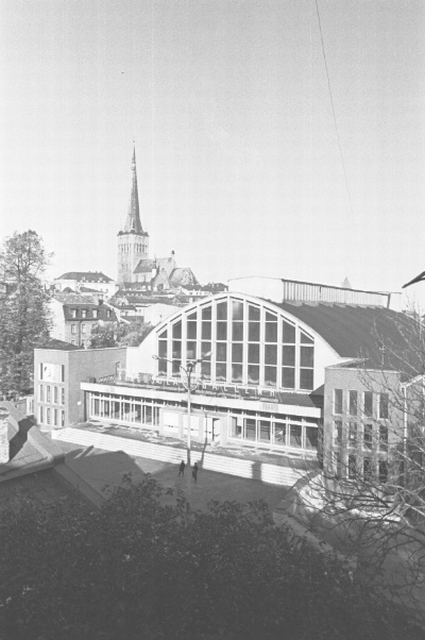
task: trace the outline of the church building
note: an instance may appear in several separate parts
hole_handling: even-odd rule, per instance
[[[140,217],[135,148],[134,147],[131,167],[132,175],[132,182],[129,208],[123,229],[118,232],[118,283],[121,289],[141,289],[147,291],[164,291],[181,287],[191,287],[199,284],[190,268],[179,268],[176,263],[174,250],[167,258],[149,258],[149,233],[143,229]]]

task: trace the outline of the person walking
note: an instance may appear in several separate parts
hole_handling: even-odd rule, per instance
[[[194,480],[195,484],[197,481],[198,467],[197,463],[195,463],[192,470],[192,476]]]
[[[184,461],[182,460],[179,466],[179,471],[178,476],[184,476],[185,466],[186,466]]]

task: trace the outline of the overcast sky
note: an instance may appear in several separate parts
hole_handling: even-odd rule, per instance
[[[268,275],[340,285],[346,275],[355,288],[394,290],[425,269],[424,233],[425,156],[425,1],[419,0],[318,0],[337,127],[334,120],[314,0],[0,0],[0,163],[1,237],[30,228],[38,232],[54,255],[52,276],[70,270],[100,270],[116,278],[116,235],[125,222],[130,192],[132,143],[135,137],[142,224],[150,235],[151,255],[166,256],[174,249],[179,266],[190,266],[202,282],[246,275]],[[412,293],[425,292],[425,283],[412,288]]]

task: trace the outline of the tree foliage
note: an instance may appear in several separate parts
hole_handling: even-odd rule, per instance
[[[211,502],[207,511],[192,511],[182,495],[173,496],[147,475],[141,484],[133,485],[128,477],[99,512],[88,513],[76,505],[59,503],[47,510],[27,505],[19,514],[5,513],[0,521],[0,637],[30,639],[153,639],[279,639],[283,638],[340,640],[361,638],[412,639],[417,637],[398,613],[376,599],[369,591],[354,583],[338,559],[320,554],[303,543],[294,546],[289,531],[275,527],[265,503],[240,504],[233,502]]]
[[[92,328],[90,348],[101,348],[119,346],[138,346],[148,334],[152,330],[152,326],[141,320],[136,320],[129,323],[110,322],[98,323]]]
[[[21,394],[31,391],[33,382],[33,356],[34,348],[41,346],[48,340],[50,325],[48,305],[49,296],[41,278],[48,263],[49,256],[46,252],[42,240],[35,231],[30,230],[22,233],[15,233],[5,241],[0,254],[0,270],[7,285],[7,292],[0,304],[0,385],[1,393],[7,395]]]

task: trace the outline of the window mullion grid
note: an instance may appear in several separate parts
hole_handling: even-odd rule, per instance
[[[167,367],[166,372],[166,378],[168,379],[172,377],[172,357],[173,353],[172,348],[172,342],[173,338],[172,331],[172,324],[169,322],[167,325],[167,356],[168,360],[166,362]]]
[[[295,391],[300,391],[300,363],[301,341],[301,327],[297,324],[295,334],[295,369]]]
[[[276,386],[279,390],[283,388],[282,372],[283,364],[283,323],[282,325],[283,317],[281,314],[278,314],[277,319],[277,371]]]
[[[209,360],[211,364],[211,382],[215,383],[217,378],[216,379],[217,346],[217,301],[215,300],[211,302],[212,311],[211,309],[211,350],[212,352]]]
[[[181,331],[181,365],[186,368],[188,363],[187,356],[187,313],[183,313],[181,317],[182,326]]]
[[[249,342],[248,333],[249,328],[248,311],[248,304],[245,299],[243,302],[243,339],[242,346],[243,344],[242,363],[242,385],[246,386],[248,382],[248,346]]]
[[[265,308],[262,304],[260,307],[260,326],[259,359],[259,380],[258,387],[265,387],[265,340],[266,336],[265,333],[266,319],[265,321],[266,313]]]
[[[226,324],[227,328],[226,333],[226,385],[232,382],[232,338],[231,334],[232,332],[230,328],[232,327],[232,305],[229,295],[226,299],[227,309],[227,317]]]

